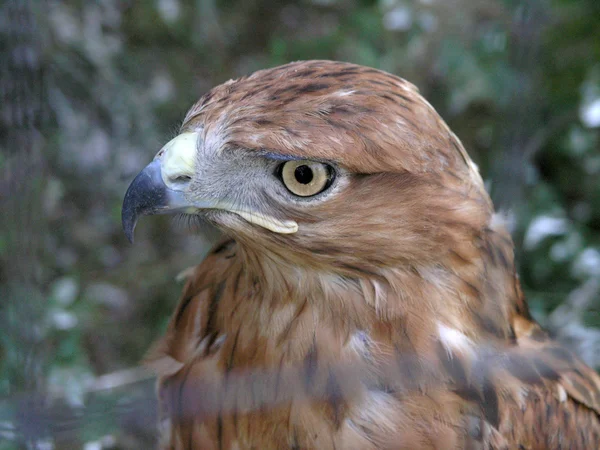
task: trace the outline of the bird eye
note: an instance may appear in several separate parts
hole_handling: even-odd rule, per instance
[[[280,166],[278,172],[283,183],[290,192],[301,197],[307,197],[315,195],[327,189],[332,183],[334,176],[334,172],[332,167],[326,164],[318,162],[306,160],[292,160],[284,163]]]

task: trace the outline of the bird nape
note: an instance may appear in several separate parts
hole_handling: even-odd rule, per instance
[[[512,241],[492,206],[477,169],[456,136],[414,86],[403,79],[375,69],[339,62],[307,60],[269,69],[220,85],[205,94],[187,113],[178,136],[165,145],[128,188],[123,205],[123,227],[130,241],[139,215],[175,212],[203,216],[227,236],[190,275],[164,338],[155,345],[150,359],[159,376],[159,395],[165,448],[232,449],[447,449],[470,448],[587,449],[600,447],[600,377],[570,352],[551,340],[530,316],[515,270]]]

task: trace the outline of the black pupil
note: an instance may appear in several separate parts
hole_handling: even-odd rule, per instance
[[[313,172],[311,168],[306,165],[299,165],[295,170],[294,174],[296,181],[302,184],[309,184],[313,179]]]

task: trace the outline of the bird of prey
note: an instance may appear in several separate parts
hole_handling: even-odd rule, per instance
[[[600,377],[573,354],[550,339],[530,315],[515,270],[512,241],[485,190],[477,168],[454,133],[411,83],[382,71],[342,62],[304,61],[264,70],[213,88],[189,109],[179,133],[132,182],[125,196],[122,214],[125,233],[131,239],[139,215],[174,213],[203,218],[223,231],[225,238],[191,272],[165,336],[152,350],[153,366],[158,373],[164,449],[600,449]]]

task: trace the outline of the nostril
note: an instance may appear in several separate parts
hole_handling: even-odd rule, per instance
[[[185,183],[190,181],[191,179],[191,177],[187,175],[180,175],[176,177],[172,180],[172,181],[176,183]]]

